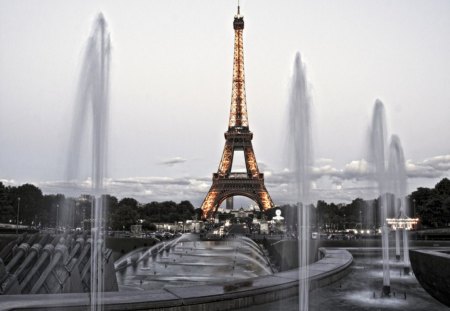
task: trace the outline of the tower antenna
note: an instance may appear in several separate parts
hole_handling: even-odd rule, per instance
[[[240,0],[238,0],[238,13],[236,14],[240,15]]]

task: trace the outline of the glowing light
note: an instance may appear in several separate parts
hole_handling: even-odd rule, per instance
[[[243,36],[244,22],[242,16],[238,14],[235,18],[233,25],[235,31],[232,92],[229,123],[228,130],[225,134],[226,141],[221,160],[219,165],[218,172],[213,174],[213,184],[202,204],[201,208],[203,213],[202,218],[207,219],[212,219],[215,211],[226,198],[236,195],[244,195],[255,201],[262,210],[267,210],[275,206],[264,185],[264,175],[259,172],[256,159],[252,145],[253,134],[249,131],[245,87]],[[231,172],[234,154],[236,150],[243,151],[246,165],[246,173]]]
[[[396,231],[398,229],[412,230],[413,226],[417,224],[419,220],[418,218],[411,218],[406,217],[402,218],[390,218],[386,219],[386,222],[391,226],[392,230]]]

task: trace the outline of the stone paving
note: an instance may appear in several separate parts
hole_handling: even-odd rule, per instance
[[[412,274],[408,275],[403,275],[402,270],[402,266],[399,262],[391,261],[391,297],[381,297],[382,279],[382,263],[381,258],[374,257],[371,255],[366,257],[362,256],[354,256],[354,263],[349,269],[351,270],[349,274],[339,281],[328,286],[314,290],[310,294],[310,311],[345,310],[368,310],[372,311],[385,310],[406,310],[410,311],[419,310],[431,310],[435,311],[446,310],[450,309],[439,302],[429,295],[420,285]],[[298,305],[297,297],[287,299],[264,305],[260,305],[240,310],[257,311],[272,311],[276,310],[289,311],[298,311]]]

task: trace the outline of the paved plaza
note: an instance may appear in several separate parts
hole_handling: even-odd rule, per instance
[[[390,269],[391,273],[391,297],[381,298],[382,278],[382,263],[381,258],[373,257],[373,255],[361,256],[362,255],[354,256],[354,261],[350,269],[350,273],[339,281],[328,286],[311,291],[310,296],[310,311],[346,310],[368,310],[372,311],[385,310],[406,310],[410,311],[417,310],[434,310],[432,311],[448,310],[448,308],[436,300],[427,293],[416,280],[413,274],[407,275],[403,275],[400,262],[391,261]],[[243,309],[249,311],[272,311],[276,310],[289,311],[298,311],[298,306],[297,297],[287,299],[264,305],[260,305]]]

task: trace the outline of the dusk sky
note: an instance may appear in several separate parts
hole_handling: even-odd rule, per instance
[[[227,130],[231,92],[234,35],[232,24],[238,2],[233,0],[96,1],[20,0],[14,1],[0,0],[0,181],[11,186],[29,182],[38,186],[46,193],[64,193],[71,195],[89,192],[89,160],[80,171],[80,182],[76,189],[69,189],[64,181],[73,111],[83,53],[95,19],[100,11],[104,14],[112,40],[108,182],[109,192],[119,198],[131,196],[142,202],[169,200],[191,200],[197,208],[209,189],[213,172],[217,171],[225,140],[223,134]],[[297,1],[241,0],[241,11],[245,19],[244,40],[245,68],[249,126],[254,134],[253,145],[260,168],[265,174],[266,187],[277,205],[289,201],[284,170],[286,166],[285,145],[289,81],[295,53],[299,51],[305,64],[313,105],[313,128],[315,167],[314,192],[316,199],[345,203],[357,197],[372,198],[376,197],[374,185],[368,182],[365,164],[368,132],[375,99],[380,99],[386,107],[388,133],[399,135],[405,153],[410,192],[419,186],[433,186],[450,172],[450,0]],[[87,143],[84,155],[91,155]]]

